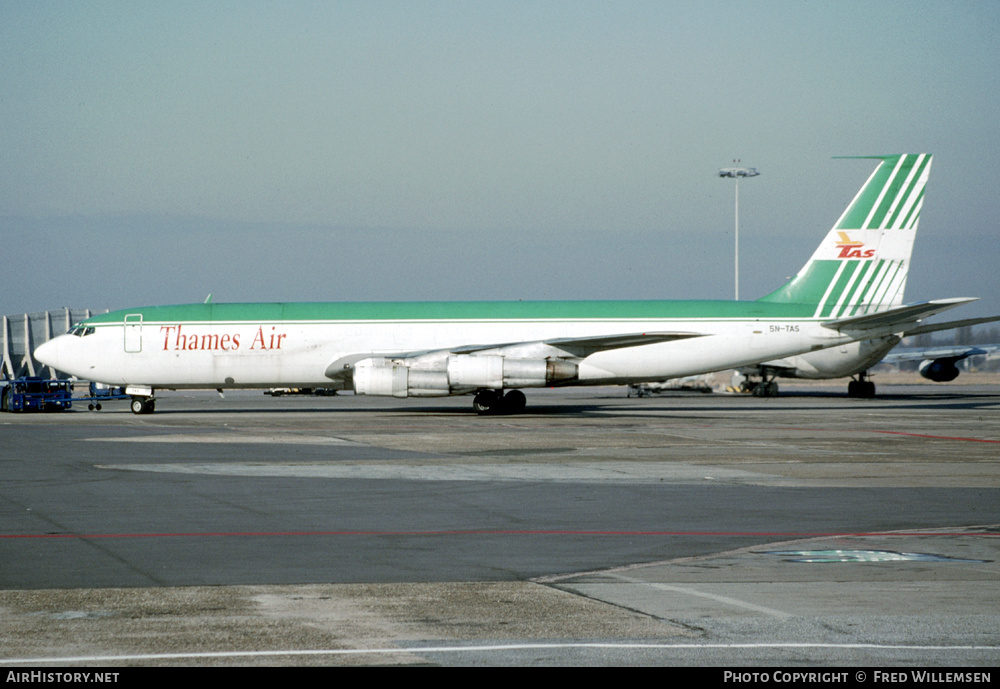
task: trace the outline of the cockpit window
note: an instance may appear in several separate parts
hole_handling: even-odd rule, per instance
[[[75,336],[80,337],[84,337],[92,334],[96,331],[94,327],[88,327],[81,325],[75,325],[69,332],[69,334]]]

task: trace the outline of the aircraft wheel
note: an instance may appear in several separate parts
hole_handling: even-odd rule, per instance
[[[511,390],[503,397],[503,407],[505,412],[515,414],[523,412],[526,406],[526,396],[519,390]]]
[[[134,414],[151,414],[155,409],[155,403],[153,399],[149,398],[136,396],[132,398],[131,405],[131,409]]]
[[[511,390],[505,396],[502,391],[482,390],[475,394],[473,402],[474,409],[479,415],[520,413],[526,408],[526,398],[523,392],[516,390]]]
[[[851,380],[848,385],[848,396],[858,398],[871,398],[875,396],[875,384],[870,381],[859,381]]]
[[[474,409],[478,414],[483,415],[491,413],[498,406],[501,399],[497,392],[490,390],[483,390],[475,394],[473,402]]]

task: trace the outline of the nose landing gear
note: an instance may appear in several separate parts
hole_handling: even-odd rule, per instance
[[[134,414],[152,414],[155,409],[155,399],[151,397],[139,396],[133,396],[131,402],[131,409]]]

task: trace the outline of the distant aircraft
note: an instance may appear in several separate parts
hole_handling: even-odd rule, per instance
[[[734,368],[892,335],[917,326],[921,319],[973,300],[958,298],[903,305],[901,298],[931,162],[930,154],[901,154],[874,157],[880,164],[800,272],[776,291],[756,301],[610,301],[189,304],[125,309],[92,317],[36,349],[36,358],[55,369],[89,380],[126,387],[135,413],[151,413],[157,389],[352,387],[356,394],[409,397],[473,394],[473,408],[480,413],[520,412],[525,406],[524,387],[624,384],[681,377]]]
[[[904,330],[892,335],[848,343],[823,350],[738,368],[738,373],[746,377],[740,385],[741,391],[751,393],[755,396],[776,396],[778,392],[777,378],[822,380],[852,377],[848,385],[848,395],[852,397],[871,397],[875,395],[875,383],[868,378],[870,369],[882,362],[891,363],[904,360],[923,360],[918,370],[923,377],[938,382],[952,381],[959,374],[954,362],[969,356],[986,353],[993,350],[972,351],[975,347],[916,349],[902,349],[890,354],[903,338],[915,335],[952,329],[1000,320],[1000,315],[939,323],[926,324]]]
[[[917,370],[922,377],[935,382],[949,382],[956,379],[960,372],[956,365],[960,361],[972,356],[985,355],[1000,351],[1000,344],[984,344],[986,345],[921,348],[899,348],[884,358],[881,363],[892,363],[897,364],[904,361],[921,361]],[[992,320],[1000,320],[999,317]]]

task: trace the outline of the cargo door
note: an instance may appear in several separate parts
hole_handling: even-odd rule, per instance
[[[142,351],[142,314],[127,314],[124,320],[124,351],[130,353],[137,353]]]

